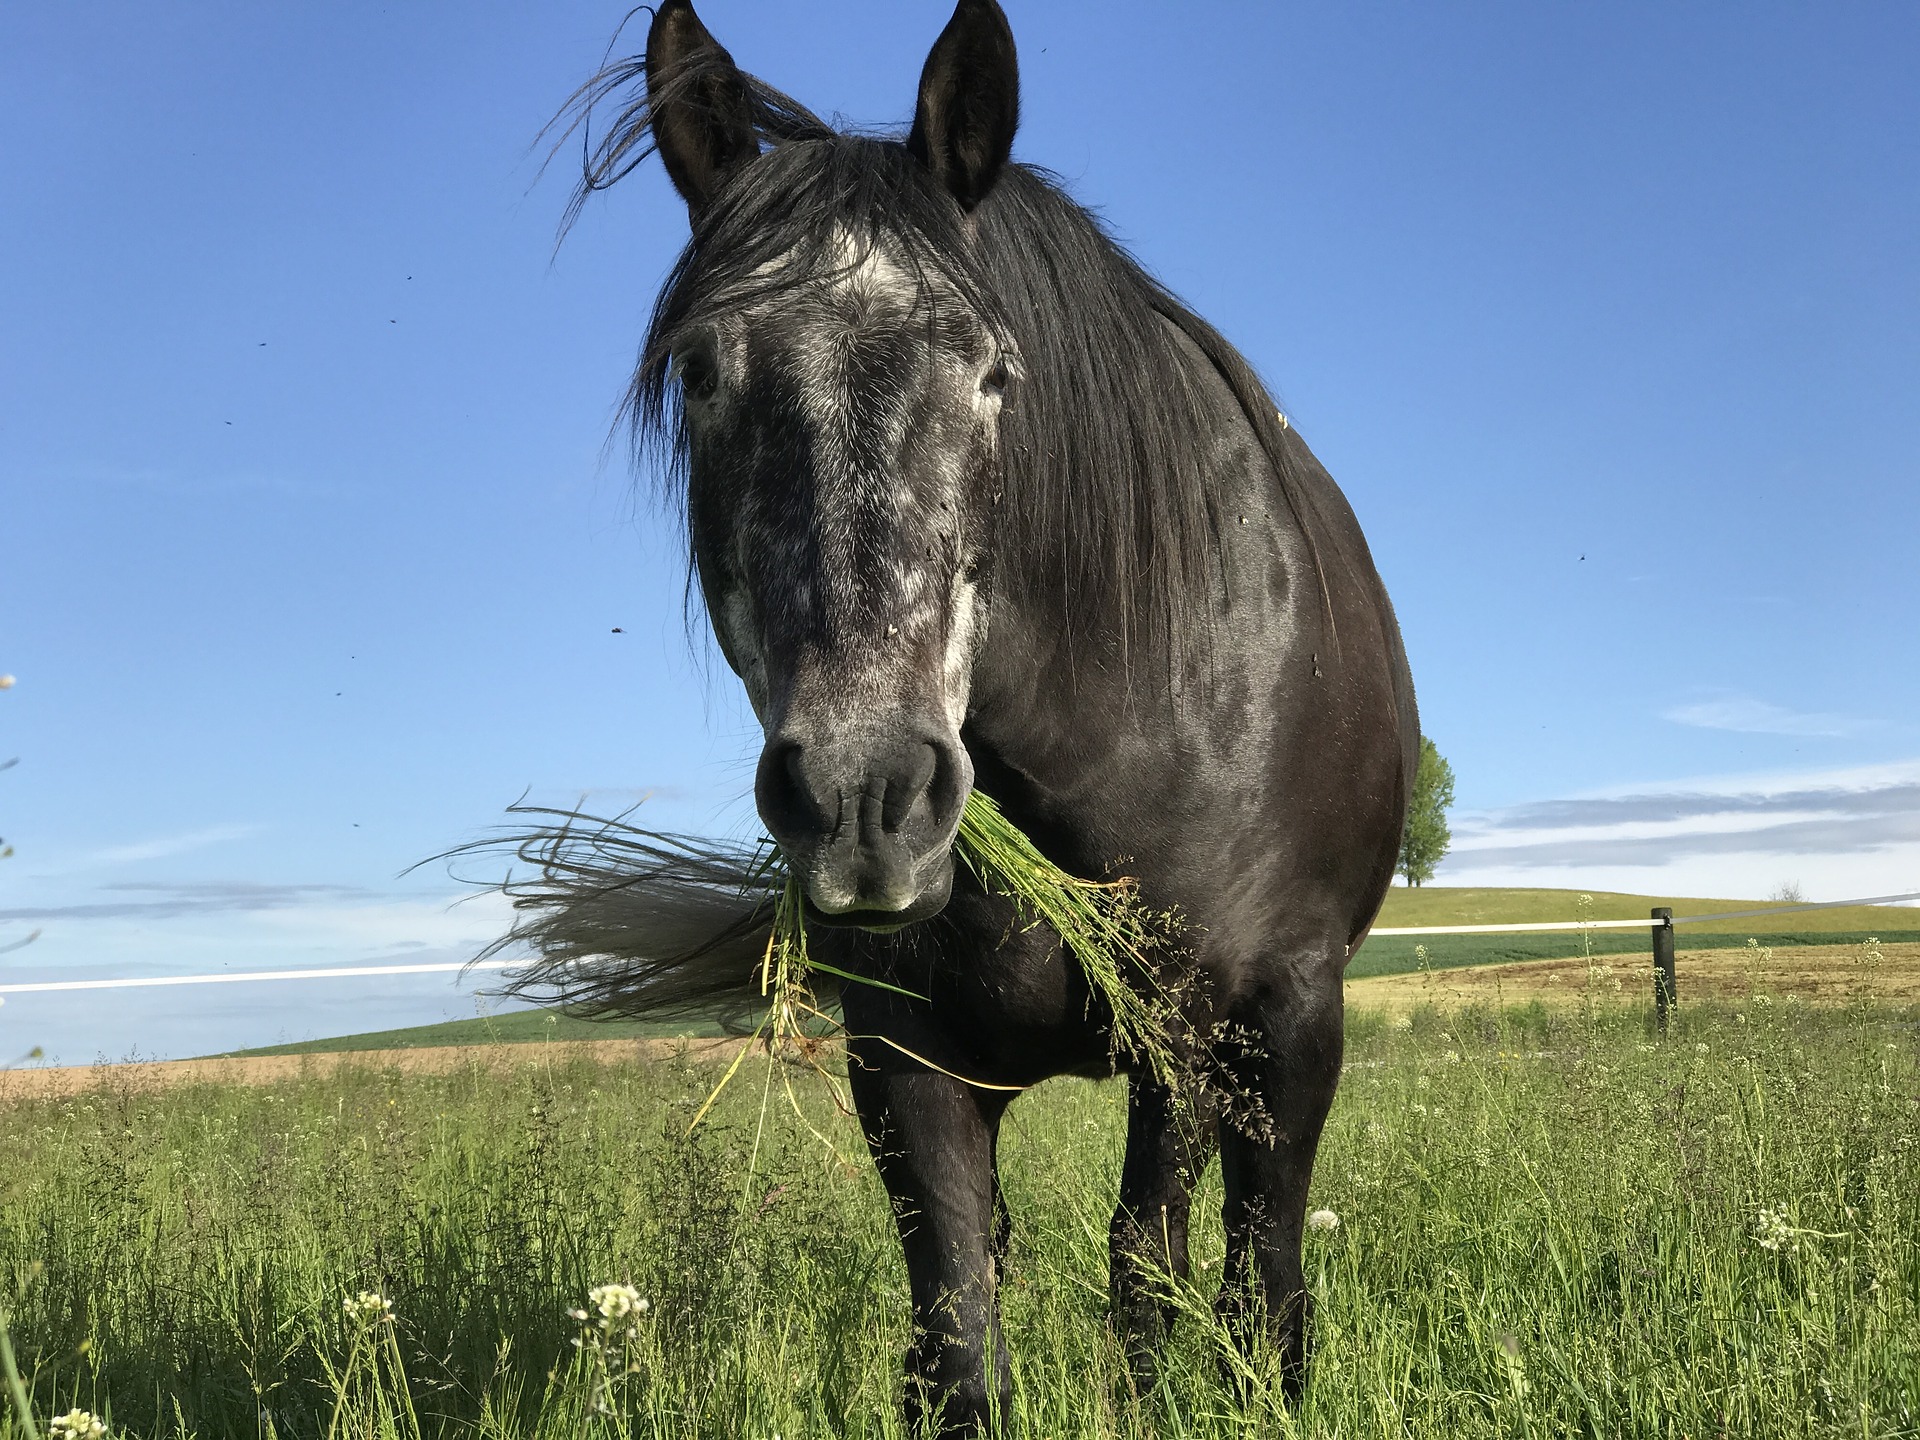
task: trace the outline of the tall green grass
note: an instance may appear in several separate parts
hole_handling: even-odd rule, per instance
[[[804,1120],[759,1075],[730,1087],[705,1125],[687,1132],[715,1072],[686,1062],[606,1067],[558,1060],[531,1070],[416,1076],[366,1069],[254,1089],[107,1090],[0,1109],[0,1291],[40,1421],[78,1407],[107,1416],[113,1434],[148,1436],[893,1436],[909,1300],[891,1220],[870,1167],[837,1162],[807,1125],[856,1154],[857,1132],[805,1070],[793,1076]],[[1358,1016],[1311,1198],[1340,1224],[1308,1236],[1308,1276],[1319,1298],[1317,1358],[1303,1406],[1286,1412],[1258,1366],[1249,1386],[1223,1387],[1208,1295],[1222,1259],[1217,1171],[1198,1196],[1194,1278],[1159,1386],[1137,1394],[1104,1323],[1107,1232],[1124,1136],[1120,1084],[1055,1080],[1013,1105],[1000,1145],[1015,1234],[1003,1290],[1016,1384],[1012,1433],[1039,1436],[1899,1436],[1920,1434],[1920,1070],[1914,1014],[1862,1008],[1819,1014],[1757,996],[1738,1011],[1682,1011],[1672,1036],[1656,1042],[1640,1009],[1604,1003],[1555,1015],[1419,1012],[1405,1028]],[[629,1284],[649,1305],[608,1319],[605,1284]],[[369,1290],[391,1302],[392,1320],[357,1302]]]

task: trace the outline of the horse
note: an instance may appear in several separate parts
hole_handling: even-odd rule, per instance
[[[1244,1343],[1276,1346],[1290,1397],[1302,1387],[1312,1316],[1300,1258],[1310,1170],[1341,1071],[1344,965],[1371,926],[1395,868],[1420,733],[1409,671],[1392,608],[1350,505],[1233,345],[1147,273],[1049,173],[1010,158],[1020,111],[1016,44],[996,0],[961,0],[927,56],[906,136],[843,133],[737,66],[686,0],[664,0],[651,19],[644,56],[608,65],[575,95],[576,116],[623,95],[619,118],[587,152],[570,211],[656,153],[688,211],[690,238],[657,298],[624,407],[638,435],[659,442],[688,537],[689,588],[765,732],[753,787],[760,817],[802,888],[814,945],[836,968],[886,984],[842,986],[850,1093],[894,1214],[910,1278],[913,1329],[903,1401],[910,1423],[948,1435],[991,1431],[1010,1406],[1011,1376],[995,1295],[1011,1223],[995,1171],[998,1128],[1014,1095],[1061,1074],[1128,1075],[1127,1139],[1110,1249],[1112,1321],[1147,1375],[1173,1316],[1165,1285],[1186,1278],[1190,1193],[1215,1152],[1222,1167],[1227,1258],[1217,1307]],[[1157,953],[1187,1048],[1219,1073],[1176,1084],[1112,1042],[1110,1009],[1061,941],[954,863],[953,842],[967,795],[977,786],[1066,871],[1093,879],[1124,873],[1172,924]]]

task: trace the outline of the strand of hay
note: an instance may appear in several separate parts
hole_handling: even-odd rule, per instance
[[[533,960],[509,976],[504,992],[517,998],[560,1004],[597,1015],[673,1019],[718,1018],[730,1028],[744,1029],[763,1003],[757,978],[786,876],[772,868],[768,849],[644,830],[629,823],[630,812],[610,818],[550,807],[515,805],[507,813],[537,821],[533,828],[460,846],[442,858],[498,857],[503,851],[522,868],[502,881],[478,881],[507,895],[516,916],[511,928],[476,958],[487,959],[506,952],[532,952]]]
[[[841,1030],[832,1006],[849,982],[899,988],[834,968],[809,956],[802,890],[771,840],[751,846],[641,830],[623,816],[607,818],[548,807],[516,805],[508,813],[542,820],[532,831],[459,847],[448,858],[507,851],[525,870],[500,884],[517,914],[513,927],[478,958],[524,948],[536,957],[507,980],[506,993],[608,1015],[684,1018],[714,1016],[764,1042],[770,1053],[797,1054],[817,1067],[821,1040]],[[1111,1013],[1113,1053],[1147,1064],[1162,1081],[1175,1081],[1177,1008],[1160,984],[1152,956],[1175,922],[1142,906],[1134,880],[1093,881],[1070,875],[1042,854],[989,797],[975,789],[967,799],[955,844],[956,855],[985,886],[1012,899],[1023,927],[1045,923],[1059,936]],[[739,1067],[739,1056],[695,1118],[696,1125]]]
[[[1043,855],[992,799],[976,789],[968,795],[955,845],[956,853],[986,888],[1008,895],[1033,923],[1047,923],[1067,946],[1113,1014],[1113,1050],[1143,1060],[1163,1082],[1174,1081],[1177,1059],[1171,1033],[1177,1007],[1161,984],[1153,958],[1156,944],[1177,927],[1173,916],[1149,911],[1140,903],[1137,882],[1129,878],[1100,882],[1073,876]]]

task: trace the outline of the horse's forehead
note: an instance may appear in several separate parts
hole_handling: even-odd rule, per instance
[[[746,307],[745,316],[751,328],[764,328],[777,335],[827,332],[850,338],[904,324],[922,305],[927,281],[902,261],[897,246],[884,237],[861,237],[838,227],[808,266],[816,278]],[[797,249],[767,262],[760,270],[769,277],[805,263]]]

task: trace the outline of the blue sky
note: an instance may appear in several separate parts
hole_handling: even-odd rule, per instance
[[[683,626],[677,532],[606,440],[650,300],[684,235],[684,212],[653,168],[597,201],[555,257],[565,174],[537,183],[536,132],[602,54],[620,6],[97,4],[0,12],[3,324],[0,328],[0,671],[19,678],[0,700],[0,820],[0,944],[42,933],[0,961],[0,981],[469,956],[501,920],[420,859],[485,830],[520,793],[619,807],[642,795],[663,828],[745,829],[755,733],[729,674]],[[1053,168],[1163,277],[1242,346],[1353,500],[1401,612],[1428,729],[1459,774],[1458,846],[1441,879],[1760,895],[1791,879],[1818,897],[1920,889],[1920,588],[1915,585],[1920,289],[1919,11],[1904,5],[1094,5],[1010,5],[1023,56],[1021,158]],[[59,1058],[180,1054],[472,1013],[471,993],[435,979],[34,998],[0,1007],[0,1064],[37,1043]],[[710,0],[701,13],[744,66],[859,124],[902,123],[944,5],[871,1],[812,6]]]

